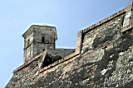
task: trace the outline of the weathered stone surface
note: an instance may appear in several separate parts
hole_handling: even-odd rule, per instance
[[[51,50],[55,50],[55,42],[57,39],[57,37],[56,28],[52,26],[40,25],[33,25],[23,34],[24,40],[24,51],[25,63],[32,59],[33,57],[42,52],[45,50],[49,49]]]
[[[93,28],[91,29],[87,29],[80,32],[79,35],[77,43],[77,47],[74,53],[71,49],[66,50],[62,49],[61,50],[56,49],[51,51],[44,51],[44,55],[43,53],[33,58],[33,61],[23,65],[23,66],[15,71],[13,76],[12,78],[7,85],[6,88],[133,88],[133,29],[132,24],[129,24],[129,27],[126,27],[126,30],[122,31],[125,27],[125,23],[122,22],[126,22],[125,19],[126,14],[132,8],[132,4],[129,7],[123,10],[101,22],[89,28]],[[42,66],[42,65],[45,61],[50,62],[48,61],[53,62],[47,65]],[[132,17],[128,22],[129,22],[133,21]]]

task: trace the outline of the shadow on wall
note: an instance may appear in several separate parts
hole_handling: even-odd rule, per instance
[[[121,88],[133,88],[133,81],[130,82],[125,85],[126,86],[118,87]]]

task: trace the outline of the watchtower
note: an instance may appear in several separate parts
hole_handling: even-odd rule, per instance
[[[57,35],[56,28],[53,26],[37,25],[33,25],[23,34],[24,40],[24,54],[25,62],[29,61],[30,60],[35,56],[43,51],[48,49],[50,50],[54,50],[55,48],[55,42],[57,39]]]

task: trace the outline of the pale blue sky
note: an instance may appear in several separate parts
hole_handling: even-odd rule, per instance
[[[13,70],[15,69],[23,63],[23,39],[21,35],[24,33],[31,24],[49,24],[54,25],[57,27],[58,37],[57,43],[57,47],[60,47],[75,48],[77,35],[78,31],[93,24],[106,17],[120,10],[128,5],[132,0],[1,0],[0,5],[0,33],[0,59],[1,57],[0,66],[0,88],[4,88],[5,84],[8,82],[12,75]]]

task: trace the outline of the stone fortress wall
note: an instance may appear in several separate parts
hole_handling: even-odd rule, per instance
[[[132,13],[133,7],[133,3],[131,3],[128,7],[109,17],[101,21],[100,22],[80,31],[78,34],[77,42],[77,46],[75,49],[75,51],[70,49],[64,49],[46,50],[41,53],[37,55],[33,58],[25,63],[14,71],[14,74],[12,78],[7,85],[6,88],[132,88],[133,84],[133,26],[133,11]],[[51,63],[47,65],[46,63],[50,63],[49,62],[50,59],[52,63]]]

